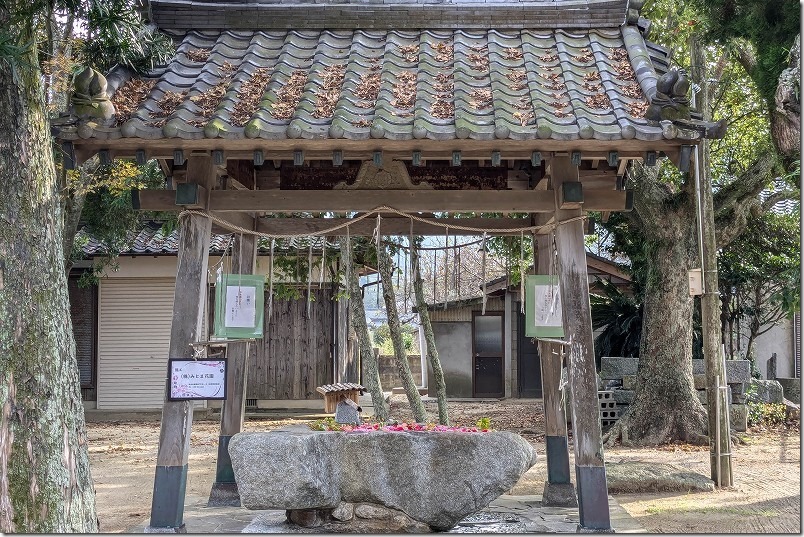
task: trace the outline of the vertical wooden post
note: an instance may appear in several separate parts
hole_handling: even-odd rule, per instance
[[[185,532],[183,516],[193,411],[193,401],[168,401],[170,379],[166,377],[166,391],[162,414],[161,428],[152,500],[150,525],[145,531],[154,532]],[[179,227],[179,237],[177,270],[169,351],[169,357],[186,358],[194,356],[190,344],[202,333],[204,305],[206,300],[208,253],[211,231],[211,220],[202,216],[190,215],[182,217]],[[188,176],[204,186],[209,186],[214,175],[210,157],[197,157],[188,161]]]
[[[559,389],[562,366],[562,358],[564,350],[561,346],[545,342],[539,342],[539,349],[546,434],[545,438],[547,463],[547,475],[542,498],[542,505],[574,507],[578,505],[574,487],[571,482],[570,473],[565,406]],[[534,237],[534,251],[537,256],[537,274],[548,274],[553,258],[549,255],[551,235],[541,234]],[[544,225],[549,218],[548,214],[539,213],[534,216],[534,225]]]
[[[729,487],[733,485],[729,410],[724,358],[721,345],[720,310],[718,287],[718,279],[711,174],[708,170],[708,152],[695,147],[693,161],[698,193],[697,208],[702,259],[703,293],[701,300],[703,346],[705,363],[709,442],[710,446],[710,476],[718,487]]]
[[[572,165],[568,157],[554,157],[551,166],[551,184],[556,194],[556,238],[558,258],[558,270],[566,340],[571,343],[567,350],[574,442],[575,465],[580,521],[579,529],[603,531],[609,531],[611,527],[601,431],[589,294],[583,227],[583,220],[577,220],[565,225],[561,222],[583,215],[583,209],[559,209],[561,185],[566,181],[577,181],[577,167]]]
[[[227,375],[226,398],[221,409],[221,423],[216,468],[216,474],[207,506],[240,506],[240,498],[232,467],[228,447],[231,437],[242,430],[245,408],[247,369],[250,347],[249,341],[231,343],[227,344]],[[232,264],[232,274],[253,274],[256,260],[257,246],[257,237],[252,235],[241,235],[237,234],[233,243]]]

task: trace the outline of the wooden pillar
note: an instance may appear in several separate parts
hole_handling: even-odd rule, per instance
[[[539,351],[546,436],[545,437],[547,464],[547,475],[542,498],[542,505],[574,507],[578,505],[574,487],[571,482],[568,450],[567,427],[565,408],[559,388],[561,376],[563,348],[559,345],[539,341]],[[553,261],[550,245],[551,235],[542,234],[534,236],[534,251],[537,256],[537,274],[550,274],[550,265]],[[550,217],[546,214],[535,214],[534,225],[544,225]]]
[[[583,215],[583,209],[559,209],[562,183],[578,181],[577,167],[572,165],[568,157],[557,157],[552,159],[551,170],[551,184],[556,194],[556,239],[558,258],[558,270],[566,340],[570,342],[567,352],[571,400],[576,479],[580,520],[579,530],[607,531],[611,529],[605,468],[604,464],[594,351],[584,237],[583,220],[578,220],[565,225],[561,222]]]
[[[240,506],[240,499],[228,449],[230,438],[242,430],[245,408],[247,365],[251,346],[248,341],[229,343],[227,347],[227,361],[226,398],[221,409],[221,426],[219,439],[215,478],[207,505],[211,507],[228,506]],[[236,234],[233,245],[232,260],[232,274],[253,274],[256,260],[257,246],[257,237],[252,235],[242,235]]]
[[[183,517],[193,411],[193,401],[168,401],[170,378],[166,378],[166,391],[162,414],[161,428],[152,500],[150,524],[146,531],[155,532],[185,532]],[[169,357],[186,358],[194,356],[191,344],[202,333],[204,305],[206,300],[208,253],[211,231],[211,220],[202,216],[190,215],[181,218],[179,225],[179,236],[177,270],[169,350]],[[214,175],[210,157],[196,157],[188,162],[188,176],[206,187]]]

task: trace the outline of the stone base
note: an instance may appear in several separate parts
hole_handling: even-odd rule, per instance
[[[170,534],[177,533],[187,533],[186,525],[182,524],[181,526],[177,527],[154,527],[149,525],[144,528],[144,533],[163,533],[161,534],[170,533]]]
[[[588,528],[578,525],[575,533],[615,533],[615,530],[612,528],[601,528],[603,529],[595,528]]]
[[[578,505],[575,489],[572,483],[555,483],[545,482],[544,490],[541,502],[543,506],[556,507],[577,507]]]
[[[207,507],[241,507],[240,497],[236,483],[214,483],[212,487],[207,505]]]
[[[286,514],[288,521],[304,528],[311,528],[321,533],[428,533],[433,531],[429,526],[410,517],[402,511],[371,503],[360,503],[354,504],[342,502],[334,509],[309,509],[287,510]]]

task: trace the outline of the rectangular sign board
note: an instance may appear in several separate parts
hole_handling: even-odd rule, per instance
[[[226,359],[202,360],[171,358],[169,362],[169,379],[170,383],[169,400],[222,400],[226,398]]]
[[[563,321],[558,275],[531,275],[526,278],[525,290],[526,304],[526,321],[525,332],[527,337],[564,338]]]
[[[215,294],[214,331],[214,336],[218,338],[233,339],[263,338],[264,296],[264,275],[249,275],[229,274],[219,276],[217,280]]]

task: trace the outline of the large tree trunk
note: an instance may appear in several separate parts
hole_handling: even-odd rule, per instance
[[[775,97],[775,109],[771,114],[771,134],[778,151],[784,156],[790,159],[800,158],[801,129],[800,118],[801,112],[800,81],[801,75],[800,70],[801,52],[800,33],[796,38],[791,49],[788,67],[780,75]]]
[[[62,242],[62,216],[40,74],[20,61],[13,69],[6,62],[0,70],[0,320],[0,531],[45,533],[68,532],[94,532],[98,530],[93,483],[90,474],[84,414],[69,311]],[[23,61],[37,65],[35,46]]]
[[[361,364],[365,374],[363,381],[372,397],[375,417],[379,422],[385,422],[388,418],[389,411],[385,401],[384,394],[382,389],[378,367],[377,358],[374,353],[368,329],[363,301],[357,272],[351,252],[351,245],[347,237],[339,237],[339,244],[343,265],[346,270],[346,285],[350,302],[351,321],[357,335]]]
[[[427,419],[427,414],[411,372],[401,334],[401,327],[393,285],[393,263],[391,257],[384,248],[380,247],[377,252],[378,268],[382,281],[382,288],[390,332],[393,345],[395,358],[401,381],[409,402],[416,423],[425,423]]]
[[[706,413],[694,390],[692,370],[692,315],[693,301],[689,295],[687,274],[691,260],[696,257],[694,231],[685,225],[695,221],[694,213],[672,219],[676,226],[674,237],[652,241],[652,260],[646,280],[643,321],[639,363],[633,400],[626,412],[609,433],[609,445],[620,436],[624,445],[651,445],[677,440],[683,440],[694,443],[706,443]]]
[[[435,339],[427,307],[420,267],[420,257],[417,245],[410,244],[411,260],[413,268],[413,284],[416,300],[416,305],[425,337],[427,358],[429,364],[433,371],[433,379],[436,389],[439,423],[443,425],[449,425],[446,390],[446,384],[437,349],[435,345]]]

